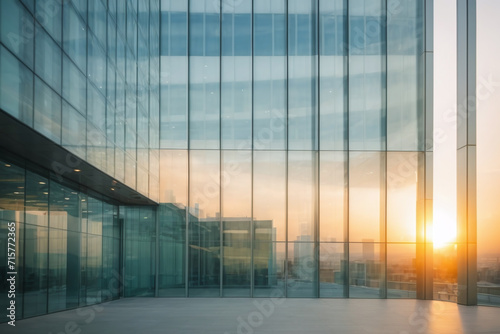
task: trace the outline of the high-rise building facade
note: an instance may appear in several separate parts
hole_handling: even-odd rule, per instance
[[[2,310],[8,306],[9,238],[14,235],[17,317],[28,317],[123,297],[141,296],[178,297],[288,297],[457,299],[457,274],[450,270],[434,275],[432,238],[432,42],[432,1],[404,0],[23,0],[0,0],[0,130],[0,213]]]
[[[419,243],[425,255],[424,241],[426,201],[426,160],[432,158],[432,143],[425,139],[433,121],[425,107],[426,52],[425,45],[425,3],[421,1],[224,1],[193,0],[189,1],[161,1],[161,68],[160,203],[177,203],[160,212],[158,237],[171,236],[178,247],[159,252],[158,295],[195,296],[269,296],[276,293],[292,297],[311,297],[416,298],[419,278],[424,289],[425,266],[418,267],[415,260]],[[273,250],[263,262],[261,249]],[[272,222],[267,229],[259,224],[261,220]],[[162,213],[174,219],[163,219]]]

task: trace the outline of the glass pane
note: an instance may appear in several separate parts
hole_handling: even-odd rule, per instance
[[[221,126],[222,148],[233,149],[250,149],[252,145],[252,59],[252,27],[251,20],[252,0],[241,0],[237,6],[230,3],[222,2],[222,17],[221,46],[222,50],[221,69]]]
[[[416,280],[417,282],[416,265],[417,261],[416,256],[416,244],[387,244],[387,298],[416,298]]]
[[[65,5],[67,6],[63,6],[63,48],[69,56],[76,64],[82,72],[86,73],[87,47],[87,28],[75,11],[72,6]]]
[[[219,151],[199,151],[191,150],[190,155],[190,182],[189,225],[189,296],[220,296],[220,259],[221,255],[220,204],[220,160]]]
[[[0,196],[0,220],[11,221],[24,221],[24,201],[25,193],[24,189],[25,185],[25,173],[24,169],[5,161],[0,161],[0,187],[5,190],[4,194],[10,193],[7,195]]]
[[[46,136],[46,137],[59,144],[61,143],[61,97],[48,86],[35,76],[35,91],[34,120],[35,130]]]
[[[222,193],[221,214],[223,226],[223,240],[224,244],[223,253],[223,296],[250,296],[251,258],[251,206],[252,202],[251,181],[252,174],[251,161],[251,151],[222,151],[221,189]]]
[[[89,305],[101,302],[101,298],[102,294],[101,290],[102,278],[102,237],[98,235],[87,234],[87,266],[86,281],[87,285],[86,298],[86,304]]]
[[[97,40],[93,35],[89,33],[88,36],[88,69],[87,76],[95,86],[100,93],[104,95],[106,94],[106,65],[107,65],[105,52],[100,45]],[[131,82],[131,86],[135,91],[135,84]]]
[[[349,141],[351,150],[384,150],[386,140],[386,100],[385,96],[386,84],[386,62],[385,23],[385,1],[349,1]]]
[[[182,297],[186,295],[185,281],[186,267],[186,206],[175,203],[160,204],[159,219],[159,238],[160,246],[158,275],[159,295],[163,297],[170,296]],[[183,186],[187,187],[187,183]]]
[[[317,41],[317,13],[316,2],[307,2],[300,0],[288,0],[288,7],[288,104],[288,141],[289,149],[299,150],[316,149],[318,144],[318,108],[317,83],[318,79],[317,66],[318,62]]]
[[[86,156],[86,143],[87,139],[86,119],[75,109],[63,99],[62,126],[62,145],[71,152],[84,160]]]
[[[349,243],[349,296],[352,298],[384,298],[384,280],[385,265],[384,256],[384,244],[364,242],[362,243]]]
[[[254,297],[267,297],[280,298],[285,296],[285,274],[286,252],[286,243],[263,242],[257,241],[254,244],[253,254],[254,268]]]
[[[50,186],[50,227],[52,228],[65,229],[80,232],[81,226],[80,227],[79,196],[77,192],[73,190],[61,185],[55,181],[51,181]]]
[[[26,183],[25,187],[26,194],[25,211],[26,223],[29,224],[48,227],[48,210],[49,188],[49,180],[48,179],[26,170]]]
[[[60,94],[61,92],[61,49],[49,36],[41,27],[37,25],[36,28],[37,35],[35,45],[35,73],[39,75],[50,87]]]
[[[342,243],[320,243],[319,271],[320,289],[320,297],[348,297],[348,269],[346,255],[346,244]]]
[[[419,12],[421,4],[411,1],[406,1],[400,9],[390,11],[390,18],[387,22],[387,142],[388,150],[423,150],[424,141],[424,112],[418,109],[420,104],[418,97],[422,88],[419,88],[419,71],[421,67],[418,60],[421,53],[419,45],[420,41],[419,35],[421,35]]]
[[[289,152],[288,157],[288,241],[315,241],[317,232],[317,161],[316,153],[304,151],[298,151],[294,152]]]
[[[49,246],[49,275],[48,279],[49,287],[48,294],[49,298],[48,305],[48,311],[53,312],[66,309],[67,269],[67,231],[55,229],[50,228],[49,231],[49,237],[50,241]]]
[[[317,247],[314,243],[306,242],[288,242],[288,268],[287,291],[287,297],[297,298],[300,297],[305,298],[318,297],[318,277],[317,252]]]
[[[457,279],[457,245],[454,243],[441,243],[438,245],[434,244],[433,255],[433,266],[434,270],[433,275],[433,299],[445,301],[457,302],[457,294],[458,290]]]
[[[387,153],[387,241],[392,242],[416,242],[417,218],[417,200],[419,157],[419,153],[406,152],[396,153]]]
[[[25,279],[24,284],[24,317],[39,315],[47,313],[47,294],[48,256],[48,228],[26,224],[25,236],[26,240],[24,272]]]
[[[38,0],[36,3],[35,12],[35,16],[37,20],[49,33],[59,45],[61,42],[62,15],[62,2],[55,0],[48,0],[42,1]],[[37,36],[37,43],[38,41],[38,34]]]
[[[98,235],[102,235],[102,230],[103,208],[103,202],[100,201],[89,196],[87,202],[87,211],[88,215],[87,216],[88,219],[87,224],[87,233],[92,234]]]
[[[219,139],[220,135],[220,20],[219,9],[209,0],[191,0],[190,5],[189,29],[190,35],[190,65],[189,92],[190,120],[189,129],[190,147],[194,149],[210,148],[215,149],[220,147]]]
[[[349,183],[349,241],[353,242],[376,242],[385,240],[385,166],[385,154],[373,152],[350,152]]]
[[[86,105],[87,101],[86,80],[84,74],[82,74],[70,59],[63,55],[63,87],[62,94],[63,98],[79,111],[82,115],[86,115]]]
[[[104,132],[106,128],[106,107],[105,100],[104,96],[99,93],[94,87],[94,86],[89,84],[87,91],[87,99],[88,97],[87,105],[88,109],[87,114],[87,120],[92,122],[92,124],[96,126],[100,131]]]
[[[88,24],[90,29],[94,34],[104,48],[106,44],[106,9],[100,0],[88,0]]]
[[[0,1],[0,35],[2,43],[12,52],[23,61],[26,66],[33,68],[34,52],[33,54],[35,32],[34,25],[34,20],[30,14],[19,1]]]
[[[187,122],[188,118],[188,61],[187,54],[188,32],[187,19],[188,15],[187,10],[187,1],[164,0],[161,4],[161,72],[160,82],[161,88],[161,144],[161,148],[187,148],[188,128]]]
[[[254,14],[253,21],[254,47],[253,92],[254,96],[253,103],[254,130],[253,137],[255,149],[286,149],[286,137],[287,129],[286,123],[287,111],[287,72],[286,43],[287,39],[285,1],[254,0]]]
[[[346,17],[347,13],[346,2],[342,0],[320,0],[320,32],[319,40],[320,54],[320,139],[320,149],[325,150],[341,150],[346,149],[347,140],[347,79],[346,75],[348,57],[347,56],[346,40],[347,34],[346,27],[347,21]]]
[[[347,192],[347,154],[343,152],[332,152],[322,151],[320,154],[320,202],[320,241],[332,242],[345,241],[347,230],[347,207],[348,203]]]
[[[0,46],[0,108],[4,111],[31,127],[33,123],[33,75],[31,71],[23,65],[9,52],[2,46]]]
[[[255,151],[253,159],[253,180],[254,184],[253,193],[253,201],[254,237],[256,241],[286,241],[286,152],[280,151]]]
[[[188,196],[187,192],[188,180],[188,152],[183,150],[160,150],[160,203],[175,203],[178,207],[187,206],[187,200]]]
[[[156,214],[152,208],[123,207],[119,210],[123,213],[125,231],[124,264],[124,275],[136,277],[129,281],[128,285],[124,286],[124,291],[125,297],[142,296],[154,296],[155,272],[156,237],[155,224],[156,226],[155,217]]]

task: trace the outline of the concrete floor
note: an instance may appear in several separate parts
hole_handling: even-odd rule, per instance
[[[500,308],[488,307],[466,307],[446,302],[411,300],[318,299],[272,299],[268,298],[254,299],[211,298],[204,299],[128,298],[107,303],[23,320],[16,322],[16,327],[11,327],[5,323],[0,325],[0,334],[15,333],[80,334],[91,333],[150,334],[161,333],[190,334],[201,333],[236,334],[293,333],[307,334],[322,333],[376,333],[399,334],[422,333],[489,333],[500,334]]]

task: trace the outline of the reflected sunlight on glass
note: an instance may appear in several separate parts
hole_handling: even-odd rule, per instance
[[[452,217],[450,213],[443,210],[437,208],[434,213],[434,217],[433,232],[432,240],[435,248],[441,248],[450,243],[456,242],[457,231],[456,228],[456,221]]]

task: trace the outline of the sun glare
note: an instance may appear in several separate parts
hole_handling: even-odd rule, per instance
[[[455,220],[449,215],[451,214],[441,211],[437,210],[434,212],[433,229],[433,240],[434,248],[441,248],[451,243],[455,243],[457,234],[457,228]]]

